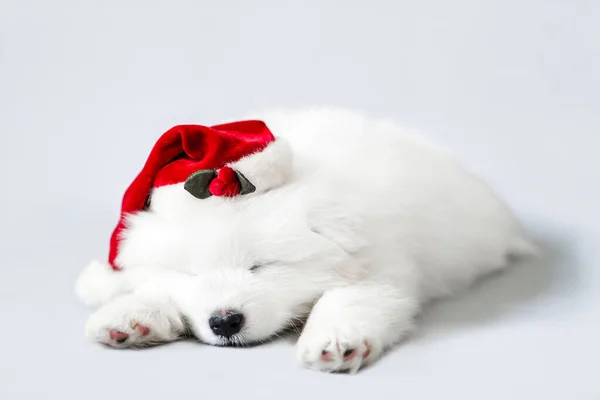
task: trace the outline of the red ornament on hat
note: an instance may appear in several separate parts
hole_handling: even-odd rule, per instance
[[[173,127],[161,136],[153,148],[142,170],[125,192],[122,203],[120,220],[111,237],[110,243],[109,262],[114,270],[120,269],[115,263],[122,231],[125,227],[125,215],[145,210],[152,188],[185,182],[185,190],[200,199],[213,195],[231,197],[254,191],[254,186],[240,173],[225,165],[262,150],[276,139],[263,121],[252,120],[235,122],[211,127],[196,125],[181,125]]]
[[[236,172],[230,167],[225,166],[219,170],[217,177],[211,182],[208,188],[210,193],[215,196],[234,197],[240,194],[241,190],[241,185],[238,179]]]

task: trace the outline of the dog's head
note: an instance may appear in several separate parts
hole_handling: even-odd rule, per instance
[[[170,266],[177,259],[177,269],[190,273],[190,277],[175,297],[195,336],[207,343],[217,345],[241,345],[264,341],[303,318],[313,304],[325,290],[343,284],[352,272],[352,259],[344,248],[327,234],[330,222],[311,211],[304,199],[296,198],[292,188],[240,201],[225,201],[221,199],[209,199],[201,202],[189,199],[173,208],[174,199],[169,197],[169,188],[154,197],[152,215],[133,217],[132,229],[142,225],[144,218],[163,218],[169,222],[160,233],[162,239],[153,246],[146,240],[143,246],[150,261]],[[134,245],[135,233],[131,231],[121,254],[126,257]],[[168,214],[162,213],[160,208],[163,201],[169,205]],[[144,224],[144,236],[148,238],[148,224]],[[331,215],[328,210],[323,210],[324,214]]]

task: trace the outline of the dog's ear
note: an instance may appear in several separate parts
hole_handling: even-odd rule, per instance
[[[315,233],[333,242],[345,252],[351,254],[357,252],[367,244],[358,212],[356,213],[346,213],[341,210],[347,210],[346,204],[343,208],[334,201],[326,201],[320,202],[320,205],[312,210],[308,216],[308,223],[311,230]]]

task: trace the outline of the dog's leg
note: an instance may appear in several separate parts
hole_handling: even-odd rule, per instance
[[[232,168],[242,173],[256,188],[256,193],[262,193],[286,183],[291,173],[292,167],[292,151],[287,141],[282,138],[277,138],[274,142],[270,144],[262,151],[243,158],[236,162],[229,165]]]
[[[181,288],[183,280],[190,279],[185,275],[178,277],[172,276],[144,283],[130,293],[117,298],[107,303],[90,316],[86,325],[86,335],[89,339],[119,348],[130,347],[140,347],[177,340],[185,333],[185,323],[176,303],[173,299],[173,294]]]
[[[373,283],[374,284],[360,284],[331,290],[325,293],[315,306],[297,343],[297,356],[300,363],[307,368],[328,372],[343,371],[355,373],[359,368],[376,360],[385,348],[394,344],[410,331],[413,325],[413,319],[418,307],[417,299],[390,285]]]

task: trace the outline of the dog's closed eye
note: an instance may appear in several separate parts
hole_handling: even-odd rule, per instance
[[[249,268],[249,269],[251,272],[255,272],[256,271],[262,267],[263,267],[263,264],[257,263],[256,263]]]
[[[253,272],[257,272],[256,271],[272,264],[274,264],[274,262],[255,262],[249,269],[249,271]]]

